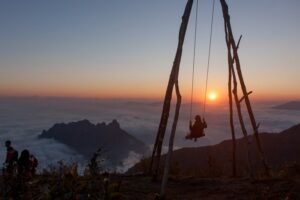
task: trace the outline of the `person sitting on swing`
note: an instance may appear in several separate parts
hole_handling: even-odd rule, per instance
[[[197,138],[204,136],[205,136],[204,131],[205,128],[207,128],[207,125],[205,120],[204,117],[202,122],[200,115],[196,115],[195,117],[195,121],[193,125],[192,124],[191,120],[190,123],[190,132],[186,137],[186,139],[193,139],[194,137],[194,141],[197,141]]]

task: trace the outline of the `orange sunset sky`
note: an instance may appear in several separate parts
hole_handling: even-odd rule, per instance
[[[0,23],[1,27],[0,40],[0,96],[44,96],[118,98],[162,98],[165,92],[176,49],[179,28],[186,1],[179,0],[157,1],[120,1],[111,1],[4,1],[0,1]],[[300,41],[299,37],[300,27],[300,1],[289,0],[285,1],[274,0],[258,1],[247,1],[233,0],[228,1],[233,29],[236,39],[242,34],[243,36],[239,51],[245,82],[249,91],[254,91],[250,98],[257,100],[291,100],[300,99],[300,55]],[[227,55],[225,43],[221,9],[218,0],[216,2],[213,31],[211,58],[208,86],[208,92],[215,91],[220,101],[227,101]],[[197,100],[203,99],[208,49],[210,20],[212,1],[199,1],[198,31],[197,40],[194,95]],[[180,89],[184,100],[188,101],[190,97],[192,72],[193,38],[195,11],[194,5],[184,45],[183,54],[180,71]]]

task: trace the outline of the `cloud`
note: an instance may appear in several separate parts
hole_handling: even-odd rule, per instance
[[[142,156],[142,155],[137,153],[133,151],[130,151],[128,157],[126,158],[122,161],[120,166],[117,166],[116,170],[119,172],[125,172],[130,168],[132,167],[141,160]]]
[[[40,168],[45,167],[50,164],[55,164],[58,160],[85,162],[85,159],[67,146],[59,143],[54,140],[45,139],[40,140],[36,137],[43,131],[41,130],[50,128],[54,123],[76,121],[84,119],[88,119],[93,123],[97,123],[104,122],[108,123],[115,119],[119,121],[121,128],[143,141],[148,145],[152,145],[155,139],[161,114],[162,106],[160,102],[141,101],[111,100],[85,99],[42,98],[10,99],[0,99],[0,143],[2,143],[2,151],[0,151],[0,159],[5,160],[5,152],[4,141],[8,139],[12,140],[14,146],[20,153],[24,148],[28,149],[37,156],[40,164]],[[181,107],[180,117],[178,122],[175,140],[175,148],[199,146],[216,144],[231,137],[228,119],[229,118],[228,109],[223,107],[212,108],[208,107],[205,117],[209,127],[205,131],[207,135],[196,142],[189,140],[185,140],[184,137],[189,130],[189,105],[186,104]],[[266,105],[263,106],[255,104],[253,109],[258,123],[260,123],[260,131],[279,132],[295,124],[299,123],[300,112],[292,112],[280,110],[274,110]],[[119,169],[125,169],[141,157],[131,152],[127,159],[123,160]],[[170,115],[169,121],[164,142],[164,149],[167,149],[170,130],[173,120],[174,109],[172,109]],[[237,134],[238,138],[242,136],[239,126],[238,119],[235,120]],[[202,113],[201,108],[197,106],[194,110],[193,115]],[[252,134],[250,123],[247,123],[247,131]],[[245,116],[245,121],[249,118]]]

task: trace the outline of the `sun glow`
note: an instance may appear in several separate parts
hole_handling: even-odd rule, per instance
[[[213,101],[217,100],[218,96],[216,92],[210,92],[208,95],[208,99],[211,101]]]

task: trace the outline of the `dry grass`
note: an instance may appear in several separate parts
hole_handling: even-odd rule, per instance
[[[1,176],[1,195],[0,199],[15,199],[30,200],[84,200],[88,199],[93,200],[98,200],[102,199],[109,200],[154,200],[160,189],[160,182],[152,182],[151,178],[143,175],[135,176],[127,176],[123,174],[111,174],[108,176],[102,173],[96,174],[87,172],[82,176],[78,176],[76,168],[76,164],[67,166],[62,163],[56,168],[49,171],[45,171],[40,175],[35,176],[32,180],[27,181],[23,181],[16,177],[6,177]],[[222,199],[252,199],[268,199],[272,200],[280,199],[287,200],[300,199],[300,186],[299,171],[300,167],[299,163],[295,162],[286,165],[276,173],[274,172],[272,178],[265,178],[261,177],[256,179],[240,178],[207,178],[183,177],[176,175],[179,171],[176,169],[174,174],[169,180],[167,191],[167,199],[173,200]]]

